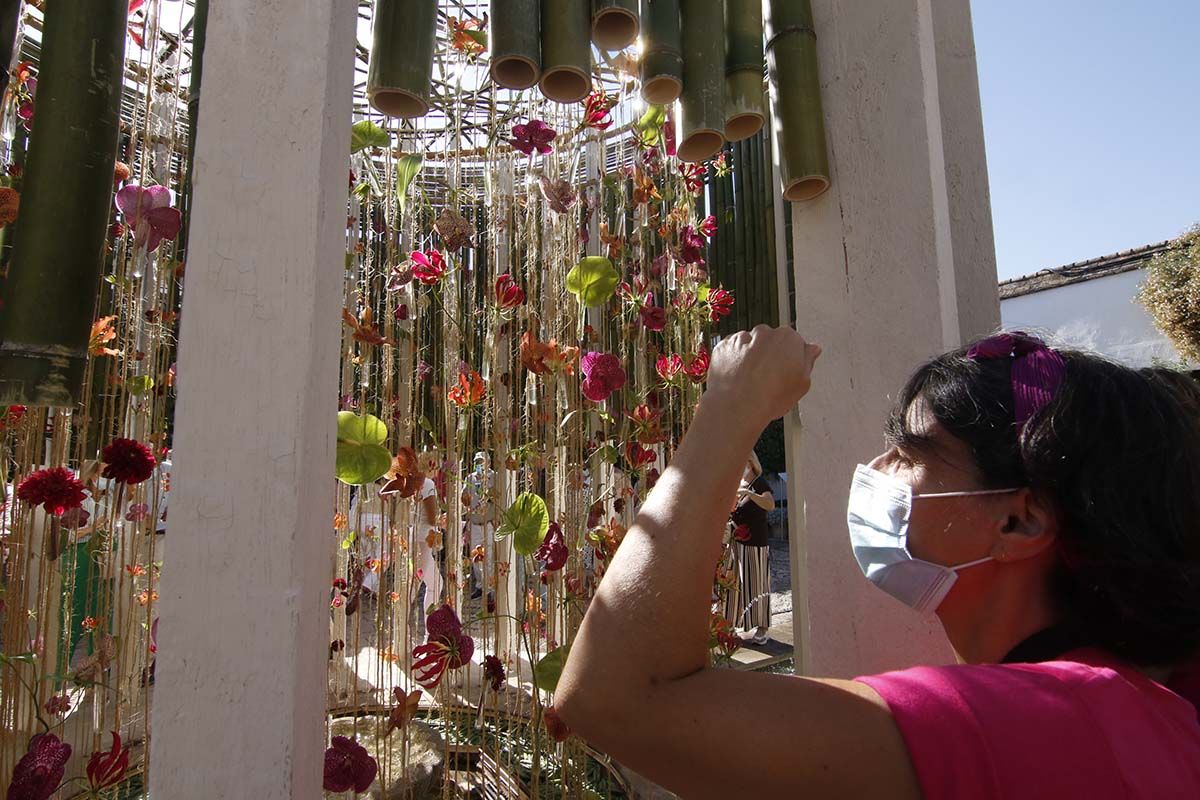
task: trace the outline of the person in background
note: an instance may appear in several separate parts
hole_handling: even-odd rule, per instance
[[[771,624],[770,601],[769,528],[766,514],[774,507],[775,501],[756,454],[752,451],[743,471],[731,520],[734,527],[732,548],[738,579],[726,596],[726,617],[733,625],[744,629],[743,639],[761,645],[769,641],[768,630]]]
[[[441,601],[443,582],[437,555],[443,548],[443,533],[439,526],[438,489],[432,478],[426,477],[414,498],[417,507],[413,532],[413,542],[409,552],[414,554],[415,575],[425,586],[423,607],[427,613],[437,607]]]
[[[936,615],[960,661],[847,680],[774,675],[710,667],[708,650],[711,582],[728,509],[736,494],[741,465],[767,422],[788,413],[809,390],[819,350],[793,330],[762,327],[725,338],[713,352],[708,384],[690,429],[612,562],[572,645],[553,700],[560,721],[616,760],[684,797],[798,797],[924,800],[1200,798],[1200,701],[1178,677],[1192,672],[1200,651],[1200,419],[1163,380],[1081,352],[1055,350],[1025,333],[1000,334],[934,359],[919,368],[902,391],[881,453],[856,469],[847,506],[848,548],[867,580],[915,613]]]
[[[472,565],[471,569],[473,586],[471,599],[478,599],[483,595],[485,566],[492,564],[495,508],[493,498],[494,473],[491,469],[487,452],[480,451],[474,454],[472,471],[466,476],[461,501],[465,511],[465,523],[468,554]],[[482,548],[484,558],[480,562],[476,557],[478,548]]]

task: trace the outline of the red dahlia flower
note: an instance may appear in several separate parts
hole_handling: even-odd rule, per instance
[[[42,505],[46,512],[59,517],[69,511],[80,507],[86,497],[83,484],[79,482],[72,471],[62,467],[56,467],[35,471],[19,484],[16,491],[17,498],[32,505]]]
[[[149,447],[135,440],[118,437],[105,447],[100,456],[105,465],[102,476],[124,484],[134,485],[139,484],[151,477],[156,463],[153,453]]]

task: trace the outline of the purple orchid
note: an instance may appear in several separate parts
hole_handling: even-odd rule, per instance
[[[180,232],[182,221],[181,212],[176,208],[171,207],[171,192],[166,186],[143,187],[131,181],[116,193],[116,205],[125,217],[128,224],[133,230],[135,246],[145,246],[149,252],[155,250],[163,240],[173,240]]]
[[[514,148],[527,155],[532,156],[534,149],[544,155],[552,152],[553,148],[550,143],[556,138],[557,132],[540,119],[534,119],[527,123],[514,126],[512,130],[513,137],[510,141]]]

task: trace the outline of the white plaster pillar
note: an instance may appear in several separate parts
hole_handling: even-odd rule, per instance
[[[814,375],[814,389],[800,406],[801,423],[788,425],[792,475],[789,507],[793,513],[795,625],[799,671],[810,675],[851,676],[922,663],[946,663],[953,657],[936,621],[919,617],[866,582],[855,563],[848,541],[844,511],[853,469],[882,450],[884,420],[906,378],[923,361],[997,325],[999,317],[981,116],[968,0],[888,0],[871,4],[813,0],[832,173],[832,189],[818,200],[793,206],[797,328],[825,348]]]
[[[212,0],[209,19],[181,338],[168,558],[163,570],[150,780],[153,796],[173,799],[318,798],[321,784],[329,625],[327,604],[333,552],[334,450],[339,334],[356,8],[355,0]]]

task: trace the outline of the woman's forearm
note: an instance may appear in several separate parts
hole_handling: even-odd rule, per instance
[[[606,573],[576,639],[555,700],[568,724],[586,726],[597,711],[611,721],[623,711],[615,705],[626,701],[635,708],[640,695],[659,683],[690,675],[707,665],[712,583],[720,551],[723,527],[747,457],[760,431],[737,412],[737,398],[710,394],[704,396],[686,437],[646,501]],[[602,694],[594,690],[599,685],[606,687]]]

